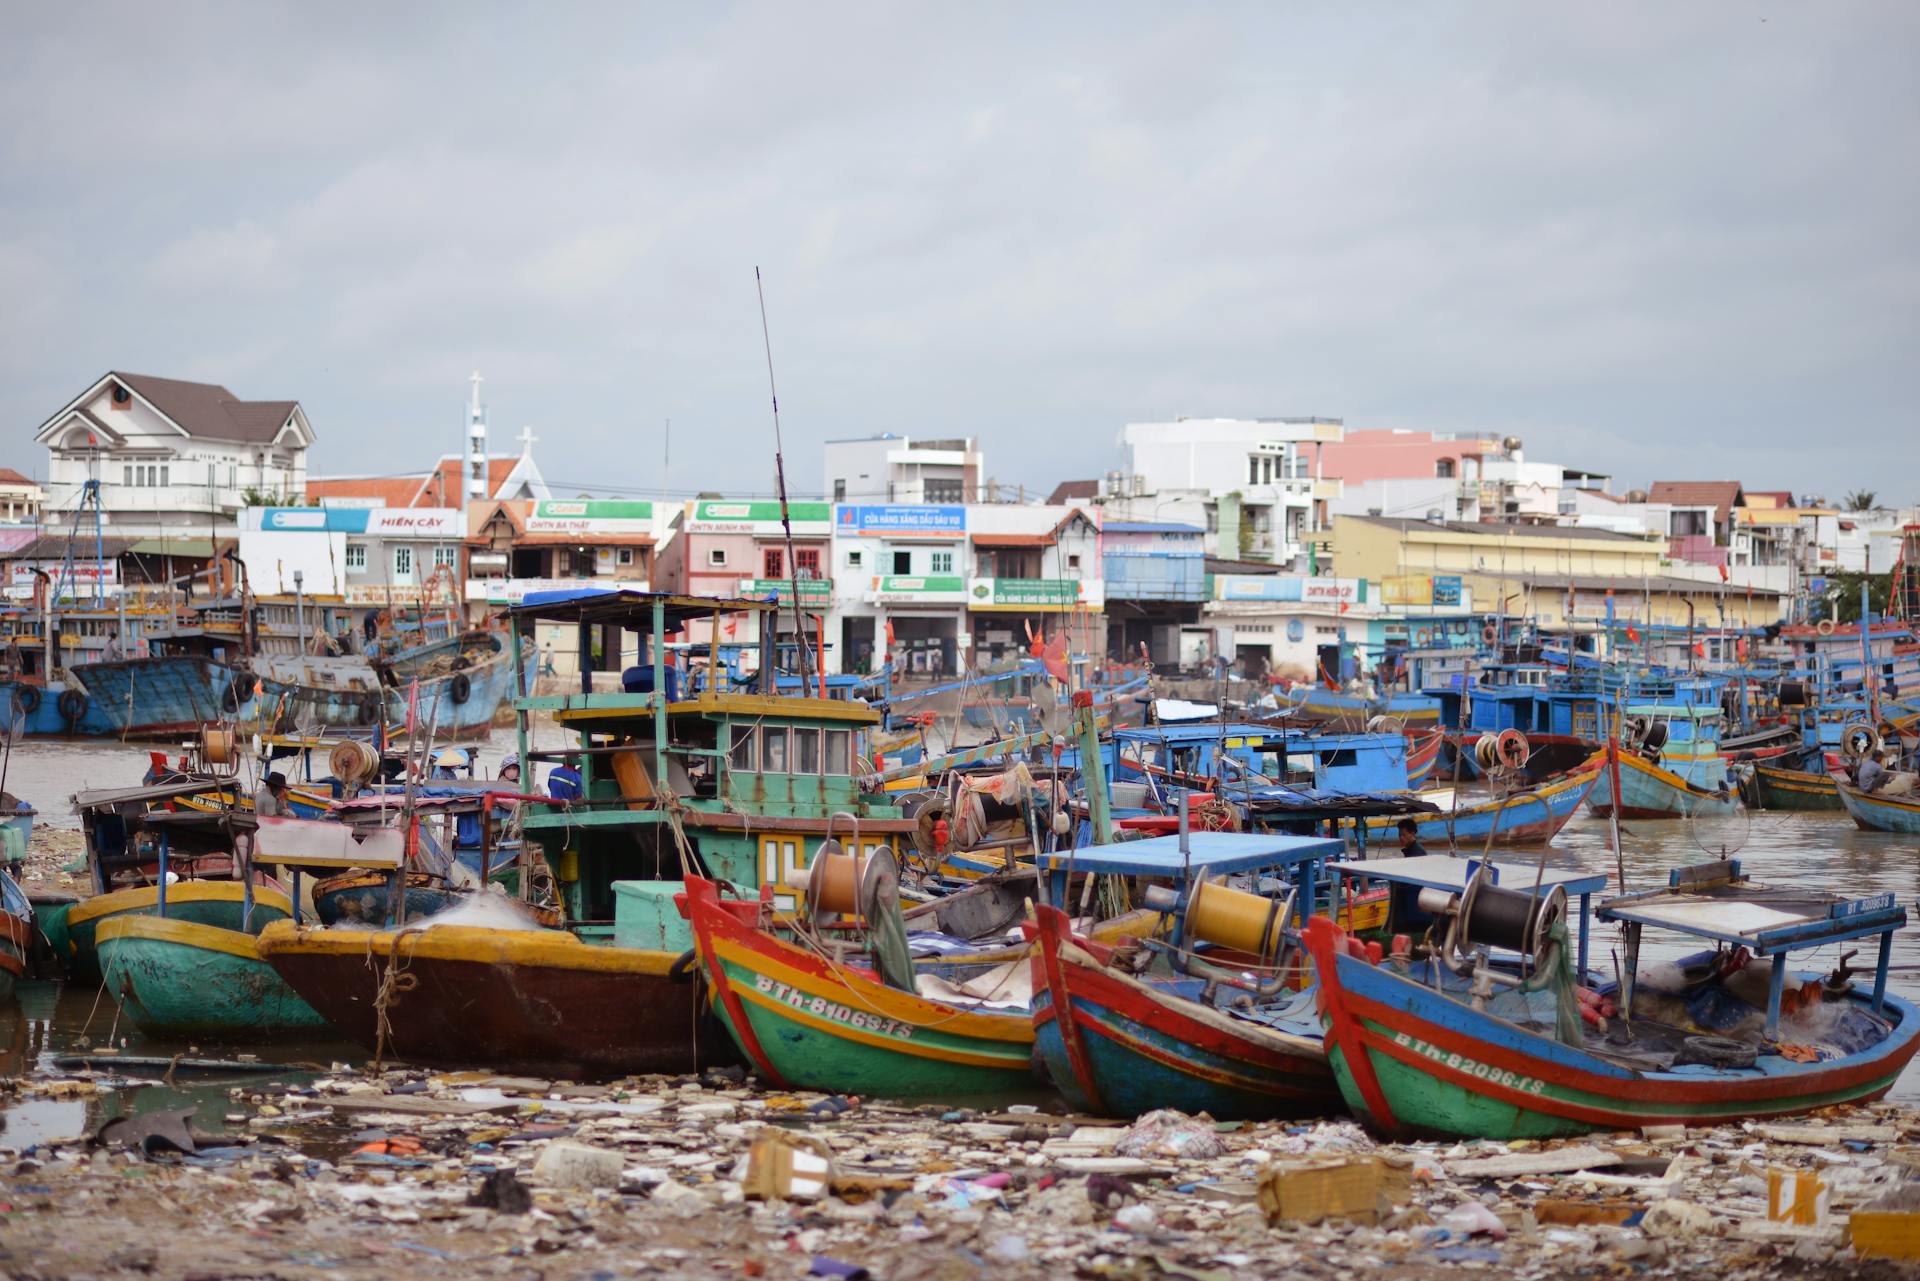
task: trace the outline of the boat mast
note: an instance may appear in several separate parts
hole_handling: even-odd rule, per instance
[[[763,331],[763,343],[769,375],[769,385],[775,441],[776,480],[785,545],[791,607],[794,617],[797,658],[802,696],[806,695],[809,679],[804,617],[801,605],[797,563],[792,535],[788,494],[784,473],[783,443],[778,415],[778,405],[761,273],[755,265],[756,288]],[[776,667],[778,662],[777,627],[773,661]],[[772,616],[778,619],[777,607]]]

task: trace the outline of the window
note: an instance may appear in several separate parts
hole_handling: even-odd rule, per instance
[[[892,572],[896,575],[907,575],[911,573],[911,553],[907,551],[895,551],[892,555],[893,568]]]
[[[830,775],[845,775],[850,773],[850,732],[843,730],[829,730],[824,732],[824,752],[823,773]]]
[[[123,465],[123,475],[122,484],[130,488],[134,482],[133,475],[134,469],[129,465]]]
[[[237,464],[229,461],[227,469],[226,487],[231,488],[235,487],[237,483]]]
[[[863,563],[863,553],[860,551],[849,551],[847,554],[847,564],[849,568],[857,569],[861,567]]]
[[[160,486],[165,487],[169,485],[169,467],[166,465],[161,465],[159,469],[159,482]]]
[[[950,575],[953,571],[953,553],[949,551],[935,551],[930,554],[930,573],[938,575]]]
[[[759,733],[761,744],[761,768],[765,773],[789,773],[788,734],[786,727],[774,728],[763,728]]]
[[[731,732],[730,767],[733,771],[750,773],[756,770],[755,734],[751,727],[735,725]]]
[[[964,485],[960,479],[929,479],[924,482],[925,501],[930,504],[958,504],[964,502]]]
[[[821,578],[820,569],[820,550],[813,548],[802,548],[795,551],[796,578],[808,580],[817,580]]]
[[[1259,482],[1259,456],[1249,456],[1248,463],[1248,484],[1254,484]]]
[[[349,571],[364,571],[367,566],[367,549],[364,544],[356,543],[348,543],[344,550],[345,568]]]
[[[844,479],[836,479],[833,484],[833,499],[836,503],[845,501],[846,495],[846,483]]]
[[[631,566],[633,563],[633,549],[626,547],[618,549],[617,563],[621,566]]]
[[[452,568],[457,567],[457,549],[450,546],[436,546],[433,553],[433,561],[435,568],[443,567]]]
[[[776,548],[768,548],[763,551],[763,578],[769,580],[777,580],[785,577],[785,569],[784,556],[781,550]]]
[[[1440,458],[1435,465],[1435,478],[1455,478],[1455,461],[1450,458]]]
[[[816,774],[820,772],[820,730],[812,728],[794,728],[792,734],[793,774]]]
[[[1068,554],[1067,560],[1068,568],[1075,571],[1079,570],[1081,563],[1081,556],[1077,553]]]
[[[707,564],[711,567],[725,567],[728,563],[728,553],[726,548],[715,547],[708,550]]]
[[[411,577],[413,570],[413,549],[409,546],[404,546],[395,547],[393,560],[395,577]]]

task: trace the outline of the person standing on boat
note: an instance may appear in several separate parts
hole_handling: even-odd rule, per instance
[[[113,662],[120,661],[125,658],[125,653],[120,641],[120,635],[117,629],[110,632],[102,652],[102,662]]]
[[[1401,819],[1397,826],[1398,838],[1402,857],[1425,857],[1429,853],[1418,840],[1418,829],[1414,819]]]
[[[570,762],[562,762],[549,772],[547,783],[548,796],[554,800],[566,802],[580,799],[584,794],[584,781],[578,769]]]
[[[256,818],[269,817],[286,817],[289,811],[286,800],[287,780],[284,774],[276,771],[268,773],[261,786],[254,795],[254,810]]]

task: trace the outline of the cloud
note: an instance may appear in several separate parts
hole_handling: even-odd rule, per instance
[[[673,417],[676,487],[765,490],[771,468],[754,266],[763,267],[792,476],[817,485],[819,440],[878,430],[979,434],[996,477],[1038,488],[1111,468],[1120,423],[1184,413],[1330,415],[1356,425],[1482,429],[1526,435],[1531,453],[1621,476],[1737,474],[1754,486],[1842,488],[1920,471],[1913,417],[1920,177],[1909,135],[1920,87],[1910,74],[1920,10],[1885,2],[1832,10],[1716,4],[1569,9],[1498,3],[1386,8],[1222,8],[1190,13],[1143,5],[1017,10],[751,4],[672,13],[610,5],[327,8],[284,4],[26,10],[0,57],[0,272],[7,284],[0,396],[17,441],[84,382],[113,365],[221,379],[244,395],[301,397],[333,470],[392,470],[398,451],[449,448],[469,368],[482,367],[495,424],[537,423],[549,477],[643,488],[654,482],[660,420]],[[101,31],[137,53],[75,90],[75,67],[98,65]],[[1838,432],[1866,450],[1807,449],[1810,434]]]

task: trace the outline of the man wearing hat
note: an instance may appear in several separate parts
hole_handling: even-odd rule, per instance
[[[254,795],[254,811],[257,818],[272,817],[284,817],[289,813],[286,796],[288,782],[284,774],[276,771],[267,774],[261,786]]]

